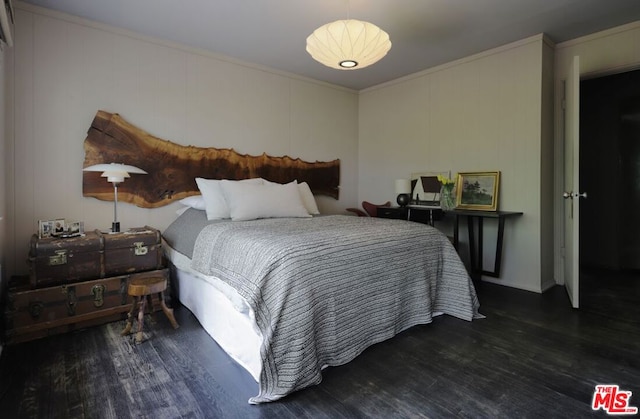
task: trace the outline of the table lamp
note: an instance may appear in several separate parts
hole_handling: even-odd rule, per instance
[[[409,179],[397,179],[395,182],[395,191],[397,195],[397,201],[398,205],[403,207],[410,203],[411,184]]]
[[[111,232],[115,233],[120,231],[120,224],[117,219],[118,183],[122,182],[132,174],[147,174],[147,172],[139,168],[134,166],[116,163],[111,163],[109,164],[97,164],[84,168],[83,171],[103,172],[101,177],[106,177],[108,182],[112,183],[114,187],[114,220],[112,224]]]

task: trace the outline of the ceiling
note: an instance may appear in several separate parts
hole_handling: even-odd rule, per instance
[[[28,3],[64,12],[150,36],[199,48],[240,60],[359,90],[540,33],[545,33],[557,43],[640,19],[640,0],[181,0],[27,0]],[[318,27],[331,21],[347,18],[365,20],[377,25],[389,33],[393,46],[385,58],[369,67],[356,70],[334,70],[314,61],[305,50],[306,37]]]

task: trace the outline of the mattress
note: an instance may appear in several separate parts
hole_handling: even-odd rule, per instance
[[[250,373],[254,380],[258,382],[261,368],[260,347],[262,336],[256,325],[254,313],[243,298],[232,288],[216,277],[203,275],[190,268],[190,258],[171,247],[165,240],[164,247],[166,256],[176,268],[175,273],[172,279],[177,299],[194,314],[203,328],[220,346],[230,357]]]

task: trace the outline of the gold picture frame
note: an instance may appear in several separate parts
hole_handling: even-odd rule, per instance
[[[500,179],[500,171],[493,172],[470,172],[458,173],[456,184],[456,209],[460,209],[484,211],[497,211]]]

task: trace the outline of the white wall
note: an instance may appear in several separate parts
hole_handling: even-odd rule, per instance
[[[549,98],[544,96],[548,83],[550,47],[541,36],[531,38],[369,89],[358,94],[348,90],[262,68],[27,5],[17,3],[16,46],[8,54],[7,110],[7,139],[3,153],[6,191],[1,194],[8,206],[5,219],[6,247],[0,254],[6,259],[6,273],[23,273],[29,237],[36,229],[37,220],[61,217],[84,220],[88,228],[108,228],[112,218],[112,204],[81,196],[82,143],[97,109],[120,113],[125,119],[159,137],[183,144],[234,148],[243,153],[289,155],[309,160],[341,159],[341,200],[319,197],[323,212],[341,212],[365,199],[373,201],[394,200],[393,181],[414,172],[430,170],[470,171],[501,170],[500,209],[524,211],[524,217],[507,222],[502,277],[494,282],[536,291],[547,287],[551,241],[548,187],[554,181],[557,198],[562,154],[558,94],[570,56],[581,54],[583,74],[628,70],[640,65],[640,22],[557,45],[555,56],[555,180],[549,176]],[[122,203],[119,213],[123,228],[144,224],[165,228],[178,205],[149,210]],[[555,255],[559,254],[562,221],[555,201]],[[562,282],[558,259],[554,263],[557,282]],[[492,249],[486,249],[485,265],[493,261]],[[495,228],[488,227],[487,244],[495,237]],[[439,226],[450,233],[451,224],[446,222]]]
[[[5,268],[6,262],[7,235],[6,230],[7,207],[8,203],[7,196],[7,179],[6,175],[11,155],[7,154],[6,139],[10,132],[10,128],[7,123],[7,107],[6,105],[8,93],[6,75],[8,62],[7,57],[8,46],[0,41],[0,301],[4,301],[3,296],[3,292],[5,288],[6,276]],[[2,346],[0,343],[0,355],[2,351]]]
[[[588,78],[607,75],[636,69],[640,67],[640,22],[632,23],[565,42],[557,45],[555,53],[555,154],[555,171],[556,175],[555,188],[555,202],[554,215],[558,228],[554,243],[556,258],[554,262],[555,279],[559,283],[564,284],[564,271],[562,255],[563,241],[563,207],[564,203],[561,197],[563,190],[563,163],[564,159],[563,148],[563,119],[561,103],[564,96],[563,82],[566,78],[570,67],[570,63],[574,56],[580,56],[580,70],[581,78]]]
[[[545,100],[550,103],[552,85],[548,81],[543,85],[543,71],[551,72],[549,47],[541,35],[438,67],[364,91],[360,95],[359,138],[359,200],[382,202],[395,199],[393,183],[396,178],[408,178],[412,172],[449,170],[454,175],[459,172],[501,171],[499,210],[525,212],[522,217],[507,220],[504,241],[502,274],[500,279],[484,277],[488,281],[539,292],[546,277],[551,279],[551,262],[543,264],[542,249],[546,249],[546,260],[551,260],[551,207],[542,205],[542,194],[552,194],[549,189],[551,174],[543,177],[541,171],[552,168],[542,160],[553,158],[550,145],[552,134],[548,111],[543,118],[543,89],[550,90]],[[493,268],[496,223],[485,221],[485,267]],[[450,232],[451,225],[439,223],[438,227]],[[548,212],[544,223],[542,210]],[[548,184],[543,189],[543,180]]]
[[[255,154],[290,155],[307,161],[341,159],[341,200],[319,197],[318,202],[322,212],[343,212],[345,208],[356,205],[357,183],[357,125],[358,97],[356,92],[231,60],[205,52],[136,35],[132,33],[20,3],[16,9],[15,69],[13,73],[15,134],[9,142],[15,157],[15,170],[9,174],[9,195],[16,195],[9,209],[11,229],[8,233],[11,246],[7,253],[8,270],[13,273],[25,274],[29,238],[37,229],[37,220],[62,217],[71,220],[84,220],[86,229],[109,228],[113,217],[113,203],[82,197],[83,140],[98,109],[118,113],[129,122],[158,137],[181,144],[208,147],[231,147],[242,153]],[[156,209],[143,209],[122,202],[117,209],[122,229],[147,224],[163,230],[174,218],[178,203]]]

